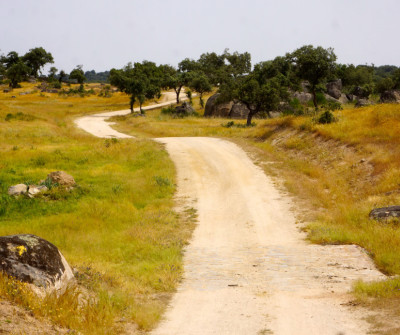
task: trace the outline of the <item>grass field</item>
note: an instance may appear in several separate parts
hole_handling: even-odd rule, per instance
[[[159,110],[148,111],[145,118],[126,116],[113,118],[116,130],[136,136],[135,140],[111,140],[97,139],[75,128],[72,121],[77,115],[105,110],[127,109],[128,97],[118,93],[109,98],[94,96],[84,97],[60,97],[56,95],[36,93],[19,97],[18,92],[0,95],[0,177],[2,194],[0,210],[0,234],[33,233],[48,239],[59,247],[73,267],[77,268],[80,283],[101,298],[87,308],[87,318],[77,319],[72,315],[52,316],[54,304],[50,303],[44,313],[63,326],[94,333],[110,333],[132,321],[142,329],[150,329],[160,317],[169,293],[173,291],[181,274],[181,251],[190,234],[194,222],[173,211],[173,195],[175,190],[174,167],[162,147],[149,138],[168,136],[211,136],[227,138],[240,144],[266,172],[279,177],[285,189],[291,191],[302,210],[298,215],[311,242],[326,244],[357,244],[365,248],[383,272],[392,275],[400,275],[400,235],[397,221],[377,222],[367,217],[371,208],[400,204],[400,105],[378,105],[357,109],[349,108],[335,112],[338,122],[326,125],[316,124],[314,116],[284,117],[271,120],[255,120],[256,126],[248,128],[236,126],[246,122],[240,119],[230,126],[227,119],[206,119],[199,117],[180,119],[161,114]],[[71,194],[52,194],[40,199],[10,199],[4,195],[9,185],[21,182],[32,183],[45,178],[53,170],[64,170],[74,176],[80,187]],[[397,276],[383,283],[357,283],[354,290],[361,303],[386,309],[388,315],[400,316],[398,282]],[[91,329],[86,320],[100,311],[112,317],[100,319],[96,329]],[[7,285],[5,281],[0,287],[0,291],[7,295]],[[115,321],[126,317],[125,324]],[[195,98],[195,108],[202,111]]]
[[[191,233],[193,222],[184,215],[174,212],[175,169],[166,152],[161,145],[147,139],[133,140],[98,139],[76,128],[72,120],[79,115],[97,111],[127,109],[127,97],[118,93],[107,99],[94,95],[87,97],[63,97],[56,94],[36,93],[20,96],[18,91],[34,90],[33,85],[26,84],[21,90],[15,90],[10,94],[0,94],[0,235],[27,233],[35,234],[50,241],[58,247],[75,270],[79,283],[93,294],[94,299],[82,309],[71,309],[76,291],[72,290],[62,297],[41,302],[28,294],[23,288],[3,277],[0,287],[0,293],[32,310],[36,315],[49,317],[63,327],[90,334],[113,334],[121,332],[126,325],[135,324],[141,329],[149,329],[158,320],[171,292],[173,292],[181,275],[181,263],[182,249]],[[20,183],[35,184],[46,178],[47,174],[61,169],[74,176],[78,186],[73,192],[60,192],[52,190],[40,198],[30,199],[26,197],[15,199],[7,195],[8,186]]]

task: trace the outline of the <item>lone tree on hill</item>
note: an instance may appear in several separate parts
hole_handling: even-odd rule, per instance
[[[86,78],[82,69],[82,65],[78,65],[75,69],[72,70],[69,76],[70,79],[76,79],[79,84],[83,85],[83,84],[86,79]]]
[[[140,113],[143,114],[142,106],[146,99],[151,99],[161,96],[162,76],[160,67],[157,67],[155,63],[147,61],[143,61],[142,63],[134,63],[133,66],[130,62],[125,68],[119,70],[113,69],[110,72],[110,83],[131,96],[130,101],[130,108],[132,113],[133,111],[134,102],[139,101]]]
[[[18,60],[18,62],[12,64],[6,71],[6,76],[10,81],[9,87],[15,88],[19,87],[19,83],[26,79],[30,72],[30,68],[24,63],[23,64],[22,60]]]
[[[45,64],[50,63],[54,63],[54,60],[52,54],[48,52],[46,52],[46,50],[41,47],[31,49],[22,57],[24,62],[28,65],[31,70],[29,74],[37,78],[39,73],[40,71],[41,73],[41,69]]]
[[[317,108],[316,91],[317,85],[323,82],[328,77],[335,72],[336,60],[337,58],[332,48],[325,49],[319,46],[315,48],[311,45],[306,45],[287,55],[294,67],[295,71],[299,78],[306,80],[310,83],[311,91],[313,95],[313,102],[315,107]]]

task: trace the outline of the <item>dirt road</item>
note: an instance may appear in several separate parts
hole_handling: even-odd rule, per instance
[[[301,335],[322,334],[367,334],[368,326],[361,312],[346,305],[349,300],[347,293],[353,281],[359,278],[370,280],[384,278],[375,268],[366,254],[357,246],[321,246],[308,244],[297,228],[290,198],[280,193],[269,178],[248,157],[242,149],[228,141],[212,138],[162,138],[157,140],[164,143],[177,168],[178,176],[178,197],[188,206],[197,209],[199,222],[184,258],[185,276],[167,311],[165,318],[152,335],[255,334]],[[98,136],[97,128],[103,127],[104,119],[100,115],[92,119],[90,128],[85,128],[85,123],[77,123],[80,127]]]

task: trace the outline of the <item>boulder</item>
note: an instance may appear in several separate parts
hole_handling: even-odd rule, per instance
[[[34,185],[30,185],[28,189],[28,195],[31,199],[32,198],[36,195],[42,192],[45,192],[49,189],[44,185],[39,185],[41,186]]]
[[[73,177],[65,172],[63,171],[56,171],[49,174],[48,173],[47,179],[49,179],[52,183],[56,183],[61,186],[74,186],[77,184],[76,183]]]
[[[400,218],[400,206],[392,206],[388,207],[378,208],[372,210],[369,214],[370,219],[378,219],[376,220],[382,219],[391,218],[389,217],[396,218]]]
[[[218,93],[213,95],[206,101],[204,116],[207,117],[229,117],[230,112],[233,105],[233,101],[228,102],[224,103],[217,103],[217,99],[221,95]]]
[[[338,100],[341,104],[345,104],[349,103],[349,99],[348,99],[346,94],[342,93],[340,97],[339,96]]]
[[[33,284],[46,289],[50,288],[61,289],[70,280],[73,278],[72,270],[59,250],[51,243],[37,236],[28,234],[5,236],[0,237],[0,270],[7,274],[21,281]]]
[[[341,96],[341,92],[342,88],[343,88],[341,79],[337,79],[339,80],[332,81],[327,83],[326,86],[328,95],[336,99],[339,99]]]
[[[28,189],[27,185],[23,184],[19,184],[9,187],[8,192],[9,195],[12,196],[17,196],[23,194],[25,194],[28,190]]]
[[[313,100],[313,97],[311,93],[303,92],[296,92],[293,94],[293,98],[295,98],[299,100],[299,102],[303,104],[308,103],[308,102]]]
[[[229,118],[238,119],[247,119],[248,113],[249,115],[249,110],[243,103],[239,102],[233,104],[229,114]]]
[[[365,99],[359,99],[356,104],[355,107],[363,107],[368,106],[372,104],[369,100]]]
[[[381,94],[380,101],[383,103],[400,103],[400,91],[396,90],[390,90],[386,91]]]
[[[346,98],[350,101],[357,100],[357,96],[356,96],[352,94],[346,94]]]
[[[193,107],[187,102],[183,102],[182,105],[178,106],[175,107],[175,113],[180,116],[185,116],[192,115],[196,114],[196,113]]]

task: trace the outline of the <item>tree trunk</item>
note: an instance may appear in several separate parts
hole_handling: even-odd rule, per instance
[[[252,118],[256,113],[250,110],[248,115],[247,117],[247,121],[246,125],[249,126],[251,126],[252,120]]]
[[[314,86],[312,87],[313,101],[315,108],[318,108],[317,104],[316,95],[315,88]]]
[[[140,113],[140,114],[144,114],[143,110],[142,109],[142,103],[143,102],[139,101]]]
[[[180,101],[179,97],[180,95],[180,93],[182,86],[181,86],[177,89],[175,89],[176,95],[176,99],[178,105]]]
[[[130,102],[130,108],[132,114],[133,112],[133,107],[135,100],[136,99],[132,96],[131,95]]]

